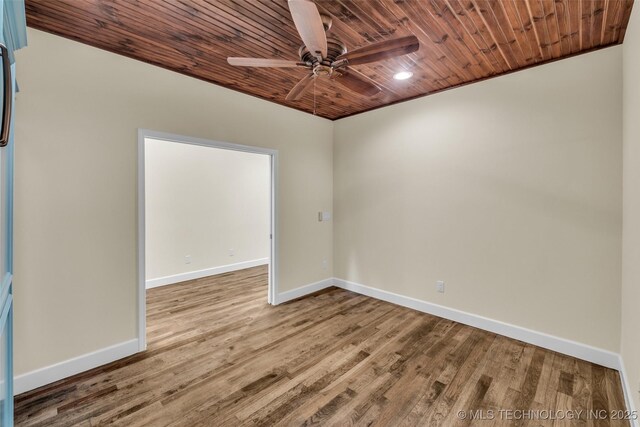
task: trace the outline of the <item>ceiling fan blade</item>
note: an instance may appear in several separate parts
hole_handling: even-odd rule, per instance
[[[296,101],[302,98],[305,93],[313,83],[315,79],[315,76],[312,72],[298,82],[291,90],[288,94],[285,99],[288,101]]]
[[[303,42],[309,51],[316,56],[320,55],[324,59],[327,55],[327,41],[323,23],[319,12],[315,4],[308,0],[288,0],[289,8],[291,12],[295,26]]]
[[[413,35],[376,43],[344,53],[336,58],[336,62],[346,60],[349,65],[360,65],[407,54],[419,50],[419,43],[418,38]]]
[[[306,64],[300,62],[294,61],[277,59],[261,58],[228,57],[227,61],[230,65],[235,66],[260,67],[291,67],[306,66]]]
[[[382,90],[376,84],[367,77],[353,70],[347,69],[341,69],[335,71],[332,77],[333,79],[350,90],[359,94],[367,96],[373,96],[379,93]]]

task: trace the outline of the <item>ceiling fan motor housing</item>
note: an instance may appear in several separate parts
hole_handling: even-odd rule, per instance
[[[347,52],[347,48],[340,40],[333,38],[327,38],[327,56],[323,58],[322,65],[329,65],[334,62],[337,57]],[[304,44],[299,49],[299,56],[301,61],[306,63],[310,63],[314,65],[318,64],[319,62],[315,55],[310,52]]]

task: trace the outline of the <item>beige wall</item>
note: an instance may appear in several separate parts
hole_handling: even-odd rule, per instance
[[[614,47],[337,121],[334,130],[334,272],[336,277],[431,302],[617,352],[619,348],[621,258],[621,174],[622,158],[621,47]],[[446,293],[436,293],[435,281],[445,280]]]
[[[136,337],[136,132],[139,128],[277,149],[280,156],[279,181],[280,291],[335,276],[614,351],[620,348],[622,165],[622,47],[611,48],[345,119],[331,122],[77,43],[29,29],[30,47],[17,53],[20,93],[17,100],[15,234],[16,374],[28,372]],[[627,338],[637,331],[632,305],[623,311],[623,353],[632,379],[638,377],[637,340]],[[638,296],[636,267],[625,262],[625,295],[630,299]],[[637,168],[625,168],[626,195],[635,190]],[[625,237],[625,260],[637,258],[638,243]],[[317,211],[331,211],[335,202],[334,223],[317,221]],[[630,219],[635,198],[625,200],[625,218]],[[446,293],[435,293],[435,280],[446,281]],[[636,123],[627,119],[624,132],[631,136]],[[335,259],[335,267],[322,268],[322,258]],[[624,154],[635,152],[628,137]],[[637,223],[625,222],[626,233]],[[639,99],[627,97],[627,107]]]
[[[332,259],[332,222],[318,223],[317,211],[332,210],[332,122],[81,44],[29,29],[29,48],[17,52],[17,76],[21,91],[17,96],[15,206],[15,369],[17,375],[137,337],[136,336],[137,244],[137,128],[141,128],[222,141],[279,149],[279,218],[280,248],[279,283],[281,292],[332,276],[332,263],[323,271],[322,258]]]
[[[624,86],[623,150],[624,154],[623,179],[623,251],[622,296],[622,328],[621,351],[636,409],[640,410],[640,302],[640,79],[640,11],[638,5],[635,5],[623,46],[624,52],[623,62]]]
[[[147,138],[145,142],[145,171],[146,279],[150,280],[256,260],[264,260],[270,256],[270,159],[268,155],[235,151]]]

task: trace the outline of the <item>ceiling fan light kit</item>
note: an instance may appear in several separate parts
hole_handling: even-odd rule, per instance
[[[337,82],[353,92],[366,96],[374,96],[381,91],[380,87],[372,80],[350,67],[350,65],[361,65],[412,53],[419,49],[419,40],[413,35],[379,42],[350,51],[339,39],[326,36],[332,25],[332,20],[330,16],[320,14],[315,3],[309,0],[289,0],[288,4],[296,28],[303,42],[298,52],[299,61],[292,61],[273,58],[246,58],[230,57],[226,60],[232,66],[305,68],[309,72],[291,90],[286,97],[286,101],[296,101],[301,99],[314,84],[317,78],[327,78]]]

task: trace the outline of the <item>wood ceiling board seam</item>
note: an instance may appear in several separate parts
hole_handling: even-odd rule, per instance
[[[568,11],[565,2],[567,0],[556,0],[553,4],[555,12],[556,24],[560,38],[561,50],[562,55],[566,55],[571,53],[570,30],[568,27]]]
[[[450,0],[435,0],[441,3],[442,7],[446,7],[449,13],[459,24],[467,35],[468,40],[472,40],[477,50],[476,55],[481,56],[486,60],[491,67],[491,73],[496,74],[505,70],[502,64],[500,64],[490,47],[484,39],[483,35],[478,30],[472,20],[460,9],[454,9],[454,6]],[[466,18],[463,21],[462,17]]]
[[[619,0],[610,0],[607,15],[607,21],[605,24],[604,43],[602,44],[607,44],[618,40],[616,37],[619,19],[621,13],[622,6],[622,2]]]
[[[609,0],[604,0],[604,10],[602,20],[602,26],[600,36],[600,44],[604,44],[605,43],[606,31],[607,27],[608,17],[610,6],[611,1]]]
[[[550,44],[552,53],[555,58],[562,56],[560,36],[556,21],[557,17],[555,13],[554,2],[556,0],[541,0],[541,4],[544,15],[544,21]]]
[[[489,9],[499,31],[502,42],[511,52],[511,54],[515,59],[518,66],[522,66],[527,65],[526,56],[513,30],[513,26],[502,5],[502,1],[488,0]]]
[[[470,59],[461,47],[460,49],[458,40],[452,37],[446,29],[441,23],[441,19],[430,9],[424,7],[426,3],[420,2],[415,3],[417,9],[414,9],[418,15],[423,10],[426,27],[435,32],[433,35],[436,39],[432,38],[432,42],[443,47],[443,51],[448,58],[447,51],[462,64],[462,67],[454,63],[459,70],[467,74],[473,78],[481,77],[486,75],[491,71],[480,69],[478,61],[472,55]]]
[[[536,51],[535,57],[537,62],[540,62],[549,59],[546,51],[543,47],[542,41],[538,32],[538,28],[535,22],[534,22],[531,10],[526,0],[522,1],[518,0],[514,0],[514,5],[520,18],[523,22],[524,27],[528,28],[527,33],[528,39],[532,49],[532,53]]]
[[[521,30],[521,24],[518,17],[516,15],[512,16],[508,13],[505,4],[509,4],[509,1],[500,0],[496,2],[491,2],[494,15],[501,28],[504,35],[512,49],[520,65],[523,66],[531,63],[533,59],[533,55],[527,55],[518,37],[516,32]],[[514,49],[514,45],[518,47]]]
[[[593,7],[593,22],[592,34],[594,34],[595,41],[593,45],[598,46],[602,44],[602,37],[604,29],[604,24],[606,16],[606,4],[604,0],[595,0]]]
[[[471,0],[469,3],[468,12],[475,13],[477,14],[484,24],[494,44],[506,63],[510,70],[516,69],[518,65],[517,61],[511,51],[510,46],[505,47],[506,43],[499,41],[496,35],[499,28],[491,28],[490,22],[494,22],[490,20],[491,16],[487,14],[486,9],[480,6],[479,0]]]
[[[522,48],[522,43],[519,42],[520,45],[527,64],[531,64],[543,59],[538,54],[539,50],[536,43],[536,39],[532,27],[526,28],[519,11],[514,2],[514,0],[505,0],[503,3],[505,14],[510,17],[509,20],[514,23],[513,30],[514,34],[520,33],[524,37],[523,41],[526,49]]]
[[[545,23],[544,11],[541,8],[540,0],[524,0],[524,2],[527,7],[530,19],[535,28],[535,30],[543,55],[544,60],[548,60],[554,58],[552,54],[549,37],[547,31]]]
[[[419,10],[412,7],[413,3],[400,3],[396,5],[407,14],[414,17],[414,23],[416,27],[426,40],[426,45],[431,47],[432,51],[435,51],[437,55],[436,63],[441,63],[448,71],[450,76],[453,74],[458,81],[464,81],[461,76],[465,76],[466,80],[475,78],[474,74],[468,69],[464,69],[464,60],[462,64],[456,64],[453,60],[459,60],[458,56],[454,54],[449,47],[445,45],[448,39],[443,41],[442,31],[436,32],[431,25],[438,27],[437,23],[433,23],[429,16],[423,17],[419,15]],[[403,6],[408,9],[402,9]]]
[[[466,32],[463,25],[462,30],[456,29],[454,22],[458,22],[453,13],[443,1],[433,0],[429,3],[429,11],[435,19],[436,17],[444,22],[448,31],[451,31],[452,36],[456,43],[457,44],[461,44],[468,53],[464,54],[466,59],[472,64],[472,66],[480,68],[480,74],[485,75],[494,74],[495,70],[493,66],[484,55],[482,55],[476,44],[476,51],[473,50],[473,45],[475,45],[475,39],[471,46],[467,43],[465,43],[465,38],[464,36]]]
[[[592,1],[588,1],[584,2],[580,2],[582,9],[581,23],[582,27],[582,38],[583,36],[582,45],[582,49],[589,49],[593,46],[592,41],[592,33],[591,35],[592,23],[591,19],[592,17]]]
[[[581,26],[580,5],[574,2],[567,0],[566,6],[568,11],[570,35],[571,51],[572,54],[579,52],[581,49]]]
[[[392,10],[392,5],[384,3],[382,5],[390,14],[394,16],[396,20],[408,30],[408,33],[415,35],[420,41],[420,50],[414,53],[408,55],[411,59],[415,58],[415,62],[419,65],[426,63],[425,58],[431,55],[430,50],[435,50],[435,46],[429,37],[421,30],[417,24],[409,20],[405,11],[399,8],[394,3]],[[448,82],[451,78],[451,70],[444,64],[439,61],[427,64],[432,74],[437,76],[436,82],[440,85],[442,81]],[[455,80],[459,81],[461,80],[458,76]],[[426,72],[430,72],[427,68]]]

